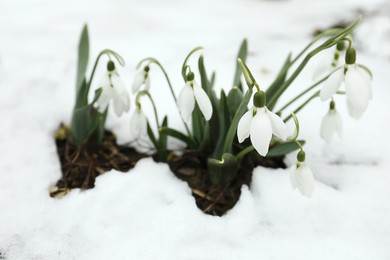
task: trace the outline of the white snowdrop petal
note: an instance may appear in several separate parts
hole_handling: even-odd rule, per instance
[[[143,83],[145,75],[145,72],[143,68],[142,68],[135,74],[132,85],[132,93],[135,94],[141,87]]]
[[[334,111],[329,111],[323,118],[321,125],[320,135],[322,139],[326,141],[327,143],[331,143],[332,138],[336,130],[336,124],[334,115]]]
[[[271,125],[274,136],[275,135],[280,138],[284,140],[288,137],[288,133],[286,124],[283,121],[279,116],[272,112],[267,109],[267,114],[269,118]]]
[[[358,69],[356,64],[348,67],[348,70],[345,77],[345,85],[347,94],[347,98],[354,107],[361,111],[365,111],[371,98],[371,90],[370,81],[367,81],[365,77]]]
[[[135,110],[130,119],[130,130],[133,137],[133,138],[137,139],[141,137],[145,132],[146,134],[147,122],[146,117],[141,109],[141,111]]]
[[[191,87],[187,83],[182,89],[178,97],[177,104],[182,117],[184,121],[189,122],[190,118],[191,118],[191,114],[195,106],[195,101],[193,91]]]
[[[103,113],[106,109],[107,108],[109,103],[113,97],[113,89],[112,89],[110,80],[108,76],[108,74],[106,74],[100,81],[98,86],[102,89],[102,91],[99,97],[96,102],[98,106],[98,108],[97,108],[100,113]]]
[[[341,85],[343,81],[344,77],[344,69],[340,68],[330,75],[328,79],[325,82],[323,87],[320,92],[320,97],[322,101],[324,101],[330,99],[337,91]]]
[[[130,102],[128,92],[127,94],[126,88],[118,73],[114,72],[111,77],[112,85],[113,85],[114,97],[113,101],[114,103],[114,109],[117,116],[119,116],[124,112],[129,110],[129,106]]]
[[[362,107],[357,107],[348,99],[347,98],[347,103],[349,115],[353,118],[356,119],[360,119],[363,114],[365,111],[365,109],[360,108]]]
[[[334,117],[335,123],[335,128],[336,128],[335,130],[338,134],[341,139],[342,136],[342,132],[343,134],[342,128],[343,130],[342,124],[342,120],[340,115],[336,109],[335,112]]]
[[[300,167],[297,170],[296,183],[297,187],[301,194],[305,196],[310,198],[312,195],[314,191],[315,183],[313,175],[309,167],[304,163],[302,163]]]
[[[290,167],[289,172],[289,176],[291,185],[294,190],[296,187],[296,166],[294,163],[294,165]]]
[[[149,90],[150,88],[151,83],[150,82],[150,77],[149,76],[145,79],[144,86],[145,90]]]
[[[250,137],[252,144],[258,153],[263,156],[266,156],[268,152],[269,146],[272,136],[272,129],[270,121],[266,113],[264,108],[259,108],[261,109],[257,109],[257,112],[252,121],[250,129]]]
[[[333,55],[329,53],[329,55],[326,55],[319,63],[315,69],[313,74],[313,78],[314,80],[318,79],[322,76],[324,76],[328,73],[331,72],[332,68]]]
[[[117,94],[119,93],[115,93],[113,99],[113,105],[115,114],[119,117],[121,116],[126,109],[126,105],[123,101],[123,100],[120,95]]]
[[[239,143],[241,143],[249,136],[250,132],[250,128],[253,117],[253,108],[252,108],[243,115],[240,120],[237,127],[237,135]]]
[[[204,90],[198,85],[194,83],[193,92],[197,103],[202,113],[206,120],[210,120],[211,117],[213,112],[212,105],[210,100],[208,96]]]

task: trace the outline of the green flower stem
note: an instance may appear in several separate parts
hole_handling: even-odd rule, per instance
[[[186,71],[187,67],[190,67],[187,64],[188,61],[192,54],[199,50],[203,49],[203,47],[199,46],[195,48],[186,56],[186,57],[183,63],[182,68],[182,75],[185,82],[187,81],[186,76]]]
[[[268,103],[272,105],[276,103],[280,96],[287,88],[297,77],[310,60],[313,57],[320,52],[331,47],[335,45],[341,40],[345,38],[347,36],[355,29],[357,25],[361,23],[361,19],[360,17],[353,22],[353,23],[343,30],[342,30],[338,33],[310,52],[309,52],[298,67],[293,73],[282,85],[271,99]],[[288,66],[284,69],[286,70],[291,66]],[[295,58],[294,61],[295,63]]]
[[[255,148],[251,145],[247,147],[241,151],[236,155],[237,160],[238,160],[242,159],[245,155],[253,151],[254,149]]]
[[[168,84],[171,93],[176,105],[177,105],[177,98],[173,90],[173,87],[170,80],[168,75],[166,71],[159,61],[156,59],[151,57],[143,59],[139,62],[136,68],[139,69],[142,64],[143,63],[147,61],[155,64],[160,68],[164,75]],[[187,123],[183,120],[181,116],[180,117],[186,129],[188,135],[190,135],[190,131]]]
[[[311,96],[302,104],[291,114],[286,118],[282,121],[286,122],[290,120],[293,116],[292,114],[296,114],[312,100],[317,97],[319,96],[320,91],[315,92],[312,96]]]
[[[291,113],[291,115],[294,121],[296,129],[294,135],[288,138],[287,141],[294,141],[294,143],[297,139],[299,135],[300,129],[299,121],[295,114],[296,113]]]
[[[247,108],[247,106],[252,95],[253,89],[252,87],[249,87],[246,93],[242,102],[237,110],[231,123],[227,134],[223,148],[223,152],[222,154],[231,152],[231,149],[234,139],[238,125],[240,119],[245,112]]]
[[[317,82],[312,85],[305,90],[299,94],[294,98],[291,100],[281,108],[279,109],[277,113],[281,113],[281,112],[292,104],[303,96],[310,91],[319,85],[327,79],[333,72],[331,73]]]
[[[148,91],[147,90],[143,90],[139,92],[138,93],[136,97],[136,104],[139,104],[139,101],[140,97],[146,95],[148,97],[152,104],[154,112],[156,122],[158,130],[161,127],[159,123],[159,121],[156,106],[154,101],[152,97]]]

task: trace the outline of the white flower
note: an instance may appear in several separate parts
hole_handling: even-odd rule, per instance
[[[290,180],[293,189],[297,188],[301,194],[305,196],[310,198],[314,192],[315,184],[314,178],[312,172],[305,162],[298,162],[292,166],[289,170]]]
[[[248,111],[243,115],[238,124],[237,130],[237,134],[238,140],[241,144],[249,135],[253,146],[260,155],[266,156],[268,152],[270,142],[273,134],[280,138],[284,140],[287,138],[288,134],[286,125],[280,117],[274,113],[268,110],[267,106],[259,107],[254,106]]]
[[[347,101],[349,113],[352,117],[357,119],[361,117],[361,116],[367,108],[368,104],[372,97],[372,90],[371,86],[370,77],[366,70],[363,69],[356,64],[353,58],[353,62],[349,63],[333,72],[328,78],[320,92],[320,97],[322,101],[330,99],[339,89],[344,81],[347,97]],[[349,54],[347,50],[347,55]]]
[[[129,96],[126,90],[123,82],[114,68],[113,70],[107,71],[101,80],[98,86],[102,89],[102,91],[99,97],[96,102],[97,102],[98,108],[97,108],[100,113],[104,112],[108,106],[111,100],[113,100],[114,111],[117,116],[121,116],[123,112],[128,111],[130,105]]]
[[[147,65],[145,68],[141,68],[136,74],[134,78],[132,86],[132,90],[133,94],[134,94],[139,91],[142,87],[146,90],[149,90],[150,86],[149,68]]]
[[[325,140],[328,143],[330,143],[334,134],[337,132],[340,138],[342,135],[342,121],[340,116],[337,110],[333,107],[333,108],[329,109],[328,113],[324,116],[322,121],[320,133],[321,138]]]
[[[195,106],[195,101],[196,101],[202,113],[206,120],[210,120],[213,112],[211,102],[205,91],[198,85],[197,85],[195,81],[187,81],[186,84],[181,91],[178,97],[177,104],[182,117],[187,123],[190,119]]]
[[[345,43],[341,42],[339,47],[338,45],[332,53],[327,53],[327,55],[323,57],[323,58],[318,64],[313,73],[313,79],[317,79],[330,73],[338,67],[344,65],[343,60],[339,58],[345,53],[344,49],[344,44]]]
[[[137,108],[132,115],[130,119],[130,130],[132,135],[134,139],[138,139],[142,137],[146,132],[147,126],[147,119],[145,115],[142,110]]]

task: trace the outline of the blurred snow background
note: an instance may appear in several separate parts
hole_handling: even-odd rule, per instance
[[[390,259],[390,195],[389,134],[390,130],[388,77],[390,69],[390,2],[381,0],[318,1],[300,0],[272,1],[248,0],[150,1],[75,1],[10,1],[0,0],[0,197],[0,258],[13,259],[288,259]],[[344,117],[344,137],[327,146],[319,137],[320,122],[329,105],[316,100],[299,116],[302,126],[301,137],[307,140],[307,158],[317,180],[315,193],[312,199],[307,199],[291,189],[286,170],[256,169],[251,187],[244,187],[239,204],[223,218],[204,215],[196,207],[188,186],[174,177],[166,165],[153,163],[150,159],[143,159],[128,175],[112,171],[98,178],[95,189],[83,192],[75,191],[60,201],[48,197],[48,189],[61,175],[52,134],[60,122],[69,122],[74,94],[76,50],[82,25],[88,22],[91,42],[91,63],[101,49],[110,48],[122,54],[128,65],[119,71],[130,87],[135,65],[143,57],[154,56],[165,66],[177,91],[181,88],[180,66],[187,52],[197,45],[203,45],[207,69],[217,71],[217,88],[229,88],[233,78],[236,53],[242,38],[247,37],[251,53],[248,62],[259,82],[265,86],[270,83],[289,51],[296,53],[310,40],[313,31],[344,21],[350,21],[360,14],[366,19],[356,34],[358,61],[370,67],[374,74],[374,98],[362,120],[356,121],[348,118],[345,103],[341,98],[337,105]],[[157,69],[152,68],[152,95],[156,96],[160,115],[169,114],[172,126],[180,128],[180,122],[165,82]],[[129,115],[118,119],[111,115],[108,125],[123,143],[129,140]],[[312,71],[308,69],[288,92],[284,100],[310,84]],[[286,162],[293,163],[293,154]],[[102,62],[99,72],[106,66]]]

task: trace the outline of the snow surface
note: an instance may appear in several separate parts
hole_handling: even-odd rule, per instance
[[[47,1],[2,1],[0,5],[0,119],[0,258],[13,259],[390,259],[390,215],[389,96],[388,77],[390,69],[390,2],[381,0],[317,1],[292,0],[286,1],[235,0],[195,1],[102,1]],[[121,53],[128,63],[120,72],[130,89],[135,63],[147,56],[157,57],[168,70],[177,93],[183,84],[179,74],[182,61],[189,50],[198,45],[203,45],[207,68],[217,70],[217,86],[228,88],[232,82],[236,51],[242,38],[248,37],[251,53],[248,63],[264,87],[271,81],[289,51],[296,52],[307,43],[313,30],[356,17],[359,10],[366,14],[365,20],[356,35],[359,62],[369,66],[374,73],[374,98],[363,118],[358,121],[348,118],[344,99],[338,102],[344,125],[344,137],[327,146],[319,137],[320,120],[329,106],[316,100],[299,116],[302,126],[302,137],[308,141],[306,147],[307,157],[316,179],[316,189],[312,199],[307,199],[291,188],[286,170],[275,170],[259,167],[255,169],[251,188],[243,186],[241,198],[235,208],[222,217],[207,216],[198,210],[187,184],[177,179],[165,164],[158,164],[149,159],[143,159],[127,174],[112,171],[98,178],[95,189],[82,192],[75,190],[61,200],[49,198],[48,190],[61,175],[52,135],[60,122],[69,122],[74,96],[76,49],[81,28],[85,21],[89,24],[93,58],[101,49],[109,47]],[[157,96],[161,116],[168,113],[173,127],[182,128],[165,82],[157,68],[152,68],[152,95]],[[130,141],[128,121],[130,114],[118,119],[112,113],[108,125],[123,143]],[[300,77],[285,99],[311,83],[311,70]],[[285,159],[291,165],[294,161],[294,154]]]

